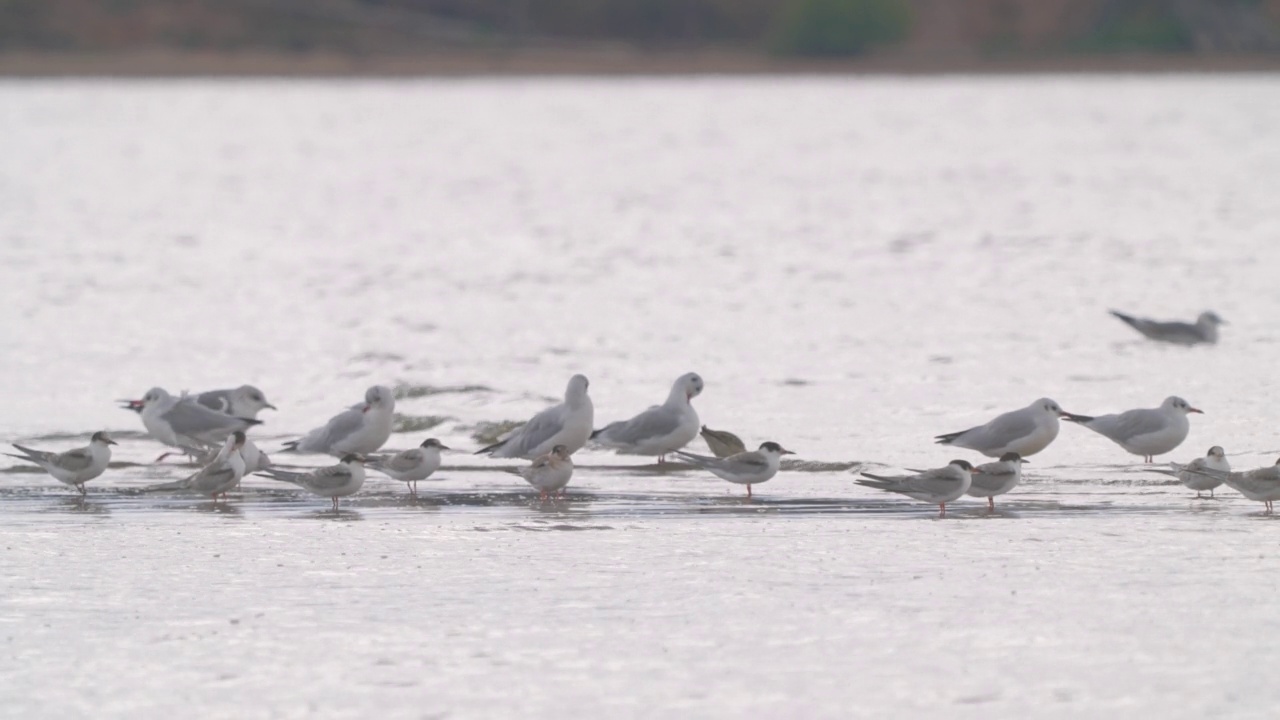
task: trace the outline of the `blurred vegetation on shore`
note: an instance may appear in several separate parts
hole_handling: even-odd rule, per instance
[[[229,53],[249,50],[293,53],[406,54],[464,48],[511,48],[618,43],[655,50],[718,47],[790,57],[846,57],[877,51],[940,55],[966,53],[1016,54],[1138,52],[1173,53],[1280,53],[1280,0],[0,0],[0,52],[105,53],[156,49]]]

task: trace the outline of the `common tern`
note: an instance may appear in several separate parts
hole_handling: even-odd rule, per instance
[[[338,464],[320,468],[310,472],[294,472],[271,468],[256,474],[297,485],[317,495],[331,499],[334,511],[339,510],[339,498],[352,495],[359,491],[365,479],[364,459],[359,455],[351,452],[343,457]]]
[[[710,457],[676,450],[676,455],[728,482],[747,486],[747,498],[752,498],[752,485],[766,482],[776,475],[779,469],[782,455],[795,454],[783,448],[777,442],[768,441],[761,444],[757,450],[741,452],[725,458]]]
[[[946,503],[954,501],[965,494],[971,486],[973,465],[963,460],[953,460],[945,467],[924,471],[911,475],[891,477],[877,475],[865,472],[860,473],[867,479],[855,479],[861,485],[905,495],[940,507],[940,518],[946,518]]]
[[[94,433],[88,446],[59,453],[39,450],[16,444],[12,444],[21,454],[4,453],[8,456],[31,462],[41,467],[59,482],[76,488],[82,496],[88,494],[83,484],[100,476],[108,466],[112,454],[110,446],[118,444],[105,432],[100,431]]]
[[[406,450],[386,458],[370,458],[367,463],[367,468],[375,470],[401,482],[405,482],[411,494],[416,494],[417,482],[425,480],[441,466],[441,451],[450,449],[435,438],[428,438],[421,443],[419,447]]]

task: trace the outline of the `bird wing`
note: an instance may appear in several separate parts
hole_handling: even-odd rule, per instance
[[[1125,442],[1136,437],[1160,431],[1168,425],[1168,418],[1158,410],[1148,409],[1136,409],[1117,414],[1100,416],[1083,424],[1092,429],[1117,442]]]
[[[954,490],[957,483],[961,482],[961,478],[946,468],[941,468],[903,478],[903,482],[906,491],[933,494],[942,494]]]
[[[505,439],[480,451],[493,453],[505,457],[524,457],[563,430],[567,411],[566,405],[562,403],[543,410],[515,430]]]
[[[194,400],[200,405],[219,413],[226,414],[231,414],[231,390],[213,390],[204,392],[194,396]]]
[[[635,445],[650,439],[666,436],[676,431],[680,425],[680,418],[677,412],[665,406],[654,406],[628,420],[612,423],[599,432],[599,438],[607,443],[614,443],[628,445]]]
[[[352,479],[352,471],[346,466],[340,464],[321,468],[313,472],[307,480],[307,485],[318,490],[331,490],[339,488],[347,484]]]
[[[402,473],[412,470],[420,465],[423,461],[424,455],[421,449],[417,448],[413,448],[399,453],[378,464],[379,467]]]
[[[215,411],[186,398],[177,402],[161,416],[173,429],[176,434],[204,441],[219,435],[223,437],[237,430],[243,430],[250,426],[258,423],[258,421],[231,416]]]
[[[93,457],[90,451],[86,448],[80,448],[64,452],[49,458],[48,462],[53,465],[67,471],[74,472],[78,472],[86,469],[93,463]]]
[[[1032,415],[1024,408],[999,415],[987,424],[975,427],[965,431],[938,436],[937,439],[944,444],[951,443],[963,437],[964,447],[996,448],[1004,446],[1014,440],[1030,435],[1035,432],[1036,426]]]
[[[12,446],[23,453],[23,457],[12,455],[9,456],[38,463],[47,463],[52,461],[58,454],[52,452],[37,450],[16,444]]]
[[[365,414],[362,409],[366,406],[362,404],[344,411],[331,418],[324,426],[312,430],[298,442],[297,449],[306,452],[327,452],[338,442],[358,432],[363,425]]]

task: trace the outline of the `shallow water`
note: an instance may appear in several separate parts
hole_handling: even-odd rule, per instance
[[[8,317],[0,440],[63,449],[104,428],[122,435],[114,466],[82,500],[47,478],[0,459],[0,696],[14,717],[203,713],[232,717],[737,716],[1273,716],[1280,692],[1235,669],[1280,661],[1270,637],[1280,524],[1229,490],[1203,501],[1082,427],[1067,427],[991,517],[977,499],[956,503],[944,522],[928,506],[854,486],[853,469],[933,466],[973,454],[929,442],[1044,395],[1088,415],[1155,404],[1173,392],[1206,410],[1172,459],[1187,460],[1220,443],[1239,468],[1274,462],[1275,269],[1280,258],[1280,80],[1258,77],[935,79],[470,80],[397,82],[29,82],[0,84],[0,295]],[[662,400],[673,378],[695,369],[708,383],[695,405],[706,424],[795,449],[799,460],[745,503],[740,489],[683,469],[587,450],[566,502],[539,504],[503,463],[456,454],[414,502],[400,484],[375,478],[335,516],[325,502],[254,477],[225,509],[198,498],[138,491],[191,469],[152,461],[161,450],[114,401],[159,385],[178,391],[256,383],[280,409],[252,434],[268,452],[357,400],[373,382],[402,386],[400,449],[430,434],[466,450],[479,423],[521,419],[558,397],[572,372],[588,373],[599,425]],[[1108,308],[1183,318],[1210,307],[1230,321],[1217,348],[1184,349],[1148,345],[1105,313]]]

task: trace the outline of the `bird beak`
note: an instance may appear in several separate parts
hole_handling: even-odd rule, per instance
[[[267,409],[278,410],[278,408],[272,404],[268,403],[263,406]]]
[[[448,446],[446,446],[442,444],[438,446],[440,450],[451,450],[453,449]]]
[[[1189,407],[1188,409],[1188,413],[1192,413],[1203,414],[1205,413],[1201,410],[1194,407]]]
[[[109,439],[104,439],[104,443],[111,445],[118,445],[118,443],[113,440]]]
[[[122,399],[117,401],[125,404],[121,408],[136,411],[140,411],[144,406],[144,402],[141,400],[128,400]]]
[[[366,413],[371,409],[371,405],[367,405],[363,408],[362,413]]]
[[[1020,458],[1020,463],[1025,464],[1030,464],[1029,461],[1023,458]]]
[[[785,455],[792,455],[797,454],[792,451],[787,450],[783,449],[780,454]]]

